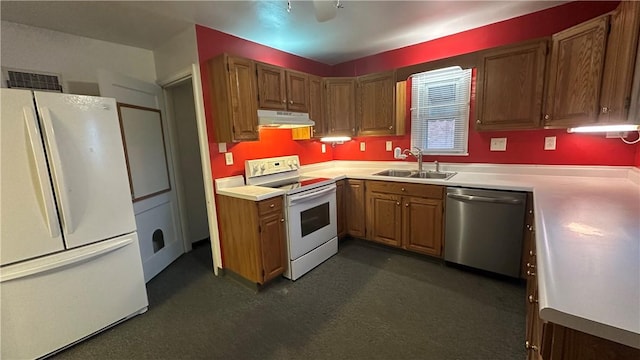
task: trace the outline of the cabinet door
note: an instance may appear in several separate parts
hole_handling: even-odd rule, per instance
[[[295,112],[308,112],[309,94],[309,86],[308,75],[304,73],[288,70],[286,74],[287,110]]]
[[[345,191],[346,223],[347,228],[346,230],[348,234],[354,237],[365,238],[365,183],[361,180],[354,180],[348,179],[346,185]]]
[[[228,69],[232,118],[232,125],[233,141],[256,140],[259,138],[257,112],[255,74],[255,65],[253,61],[246,59],[229,57],[228,62]]]
[[[283,273],[285,269],[287,261],[285,238],[284,219],[280,211],[261,216],[260,221],[260,232],[261,252],[263,275],[263,282],[266,282],[275,277]]]
[[[367,239],[387,245],[401,247],[402,227],[401,219],[402,215],[401,202],[402,198],[397,195],[383,193],[369,192],[367,198],[368,203],[367,216]]]
[[[611,30],[608,38],[602,85],[600,101],[600,112],[598,120],[599,123],[615,122],[620,123],[627,119],[631,98],[631,92],[638,40],[638,36],[640,29],[640,1],[622,1],[612,16],[611,21]]]
[[[442,244],[442,226],[443,212],[442,201],[415,197],[402,197],[403,205],[403,246],[405,249],[433,256],[441,256]]]
[[[358,78],[358,86],[357,101],[358,107],[357,112],[358,118],[357,131],[359,136],[382,135],[396,135],[395,102],[395,72],[390,72],[380,73],[363,76]]]
[[[263,109],[285,110],[287,105],[285,86],[285,70],[279,67],[260,63],[256,65],[257,69],[258,86],[259,96],[259,107]]]
[[[345,201],[344,196],[345,188],[344,184],[345,182],[344,180],[340,180],[336,182],[336,197],[337,219],[337,229],[338,237],[341,238],[346,235],[345,216],[346,218],[345,209]]]
[[[477,130],[530,129],[539,127],[542,114],[543,91],[547,48],[547,40],[542,40],[532,43],[489,51],[483,55],[478,74],[478,116],[475,126]]]
[[[324,105],[323,97],[324,93],[323,82],[321,77],[309,75],[309,117],[315,122],[315,126],[313,128],[313,137],[319,138],[324,136],[327,132],[327,124],[325,120],[323,103]]]
[[[599,99],[603,73],[609,16],[599,17],[553,35],[548,85],[545,105],[544,126],[565,127],[595,123],[598,117]]]
[[[351,78],[330,78],[325,80],[326,91],[325,96],[326,111],[325,115],[329,126],[328,133],[332,135],[355,136],[355,79]]]

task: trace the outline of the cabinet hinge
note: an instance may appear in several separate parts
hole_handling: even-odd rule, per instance
[[[261,227],[259,224],[258,228],[258,232],[261,233]]]
[[[232,125],[232,133],[236,134],[235,133],[235,125]]]
[[[610,21],[607,25],[607,35],[609,35],[610,34],[612,29],[612,25]]]
[[[230,72],[230,66],[228,62],[226,64],[227,71]]]

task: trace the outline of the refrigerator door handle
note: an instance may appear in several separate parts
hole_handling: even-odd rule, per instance
[[[14,267],[10,266],[0,270],[0,283],[27,277],[54,270],[63,267],[94,259],[105,254],[115,251],[130,244],[134,241],[134,237],[129,236],[114,242],[106,241],[98,246],[92,246],[88,248],[83,248],[74,250],[74,256],[68,256],[68,252],[66,253],[55,254],[50,256],[46,260],[40,259],[36,259],[26,266],[20,266],[25,264],[18,264]]]
[[[27,132],[34,162],[36,166],[36,171],[43,203],[45,218],[49,232],[50,237],[54,238],[59,236],[59,227],[57,221],[57,215],[55,210],[55,206],[51,190],[46,187],[49,185],[48,173],[46,163],[44,156],[44,151],[34,112],[31,107],[25,106],[23,109],[23,117]]]
[[[46,106],[39,109],[47,137],[46,137],[54,164],[55,164],[53,174],[56,181],[54,182],[57,188],[58,197],[61,203],[61,218],[65,233],[69,234],[73,233],[74,229],[71,206],[65,180],[64,170],[62,168],[62,163],[51,117],[50,111]]]

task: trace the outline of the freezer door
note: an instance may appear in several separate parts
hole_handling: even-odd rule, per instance
[[[0,210],[0,266],[62,250],[64,249],[63,243],[42,141],[34,107],[32,93],[28,91],[2,88],[0,92],[1,111],[0,130]]]
[[[136,229],[123,147],[115,99],[41,92],[35,92],[36,105],[39,113],[47,150],[49,163],[58,201],[63,234],[67,248],[72,248],[132,232]]]

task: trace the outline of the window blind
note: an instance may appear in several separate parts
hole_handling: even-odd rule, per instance
[[[467,154],[468,142],[468,128],[471,74],[471,69],[464,70],[459,67],[450,67],[412,75],[411,134],[411,146],[420,148],[424,154],[443,154],[447,155],[458,154]]]

